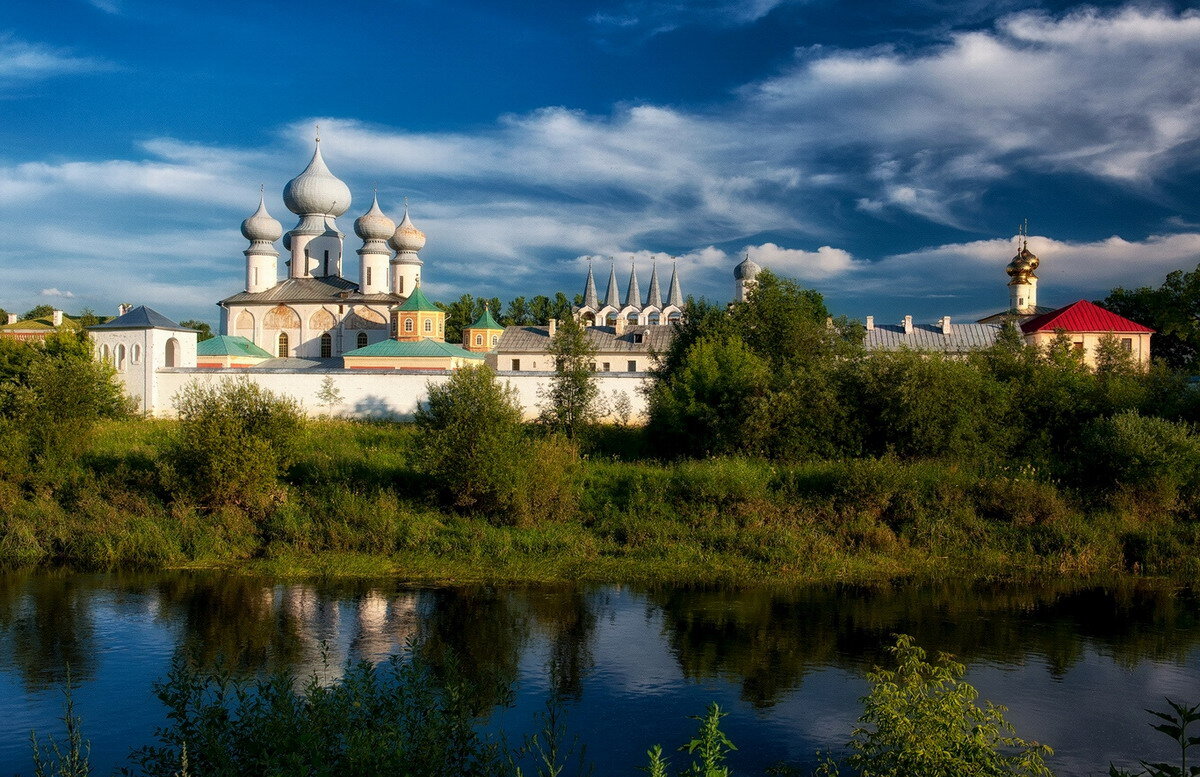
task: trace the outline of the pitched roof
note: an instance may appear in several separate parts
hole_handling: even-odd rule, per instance
[[[624,334],[617,336],[614,327],[585,327],[584,331],[589,343],[599,353],[625,352],[630,353],[662,353],[668,348],[675,335],[676,327],[668,325],[639,325],[627,328]],[[547,326],[510,326],[505,329],[493,351],[507,353],[548,353],[551,340]],[[635,335],[642,335],[641,342],[636,342]]]
[[[945,353],[961,353],[987,347],[993,344],[1002,327],[998,325],[971,323],[951,323],[949,334],[944,334],[940,325],[932,324],[914,324],[911,333],[905,333],[903,324],[876,324],[874,328],[865,332],[864,347],[868,350],[894,350],[907,349]]]
[[[1067,331],[1078,332],[1151,333],[1155,330],[1132,321],[1085,300],[1080,300],[1066,306],[1035,317],[1024,322],[1021,326],[1023,332],[1027,334],[1040,331],[1052,331],[1060,329]]]
[[[372,294],[361,294],[358,284],[336,275],[312,278],[287,278],[271,288],[261,292],[240,292],[223,299],[220,304],[258,302],[325,302],[329,301],[382,302],[393,304],[402,298],[398,295],[388,293]]]
[[[390,358],[437,357],[457,357],[481,360],[485,358],[485,354],[472,352],[456,345],[427,338],[415,341],[400,341],[388,339],[343,354],[344,357],[386,357]]]
[[[234,356],[270,359],[273,355],[242,336],[218,335],[197,344],[197,356]]]
[[[427,298],[421,290],[420,286],[417,286],[405,301],[396,309],[404,311],[440,311],[441,309]]]
[[[50,316],[20,320],[10,324],[0,324],[0,331],[25,331],[44,330],[48,332],[56,329]],[[74,316],[63,314],[63,327],[70,329],[75,329],[79,327],[80,316]],[[102,322],[109,321],[111,317],[101,317],[97,319]]]
[[[489,308],[485,307],[483,314],[472,324],[465,328],[472,329],[499,330],[503,330],[505,327],[496,322],[491,313]]]
[[[183,327],[149,307],[143,305],[134,308],[122,315],[103,323],[89,327],[90,330],[104,330],[161,329],[186,332],[195,332],[196,330]]]

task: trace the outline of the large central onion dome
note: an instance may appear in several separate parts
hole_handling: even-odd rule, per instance
[[[274,242],[282,236],[283,230],[281,223],[270,215],[265,207],[265,202],[260,196],[260,203],[256,212],[251,216],[242,222],[241,231],[246,240]]]
[[[338,217],[347,212],[351,204],[351,193],[346,184],[331,173],[322,157],[318,141],[313,157],[304,171],[285,185],[283,193],[284,204],[292,212],[298,215],[320,214]]]
[[[1022,247],[1007,266],[1005,272],[1017,282],[1022,282],[1031,277],[1036,278],[1034,272],[1040,264],[1040,259],[1027,248],[1027,241],[1024,241]]]
[[[379,209],[377,194],[369,211],[354,221],[354,229],[357,236],[364,241],[374,240],[379,241],[387,241],[392,237],[396,229],[396,224]]]
[[[416,252],[421,250],[426,242],[426,236],[421,230],[417,229],[411,220],[406,205],[402,221],[397,227],[389,243],[394,250],[401,252]]]
[[[753,281],[757,275],[762,270],[761,266],[751,260],[748,255],[735,267],[734,272],[735,280],[742,281]]]

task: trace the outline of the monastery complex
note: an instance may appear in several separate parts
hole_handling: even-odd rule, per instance
[[[124,388],[146,414],[170,415],[174,396],[189,383],[249,379],[278,394],[294,398],[306,412],[361,417],[408,417],[425,397],[428,384],[445,381],[454,369],[486,362],[515,390],[529,418],[538,415],[538,393],[554,372],[549,347],[557,322],[536,326],[501,326],[489,310],[463,329],[462,343],[446,343],[446,313],[421,290],[425,234],[415,226],[406,206],[398,225],[381,210],[377,197],[352,226],[358,239],[356,282],[346,277],[346,237],[336,221],[351,207],[351,191],[327,167],[318,142],[307,168],[283,188],[284,205],[299,219],[289,232],[267,211],[264,199],[240,227],[245,240],[245,288],[220,301],[220,335],[198,343],[196,333],[147,307],[121,307],[117,316],[89,327],[97,357],[112,364]],[[918,324],[908,315],[900,324],[879,324],[867,316],[864,345],[870,350],[916,349],[958,356],[991,345],[1007,320],[1019,326],[1027,342],[1042,346],[1063,331],[1091,365],[1101,338],[1112,335],[1142,364],[1149,364],[1152,330],[1082,300],[1055,310],[1037,305],[1037,259],[1024,241],[1008,267],[1009,308],[974,323],[954,322],[945,316],[933,324]],[[629,406],[634,417],[644,415],[643,388],[655,355],[668,347],[685,306],[678,269],[673,268],[664,293],[657,267],[653,267],[644,299],[635,268],[622,297],[613,267],[602,299],[589,266],[581,304],[572,309],[596,351],[594,366],[602,399]],[[0,336],[35,341],[60,328],[79,328],[77,321],[57,311],[45,319],[19,321],[15,315],[0,327]],[[735,303],[745,301],[761,268],[747,257],[733,271]]]

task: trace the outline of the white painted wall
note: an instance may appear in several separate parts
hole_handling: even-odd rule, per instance
[[[309,416],[326,414],[358,418],[410,418],[425,398],[427,384],[442,384],[450,377],[451,372],[367,372],[360,370],[249,370],[234,369],[163,369],[156,372],[154,415],[169,416],[174,414],[172,399],[185,386],[194,382],[216,385],[223,381],[247,379],[274,393],[294,399]],[[615,373],[596,376],[601,398],[610,404],[615,394],[622,393],[629,398],[632,420],[644,420],[646,404],[640,388],[650,380],[645,373]],[[516,390],[527,420],[538,416],[538,389],[548,384],[551,373],[501,372],[497,376]],[[331,408],[321,405],[316,398],[326,377],[332,377],[343,398],[341,403]]]

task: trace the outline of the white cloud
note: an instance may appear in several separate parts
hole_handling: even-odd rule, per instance
[[[76,296],[73,292],[59,289],[55,287],[41,289],[39,293],[40,296],[49,297],[72,298]]]
[[[637,33],[636,41],[674,30],[687,24],[703,24],[717,26],[738,26],[753,23],[764,17],[777,7],[797,0],[627,0],[619,7],[594,13],[588,20],[602,33]]]
[[[100,59],[77,56],[66,50],[20,40],[9,33],[0,33],[0,85],[37,80],[65,74],[101,72],[115,69],[115,65]]]

